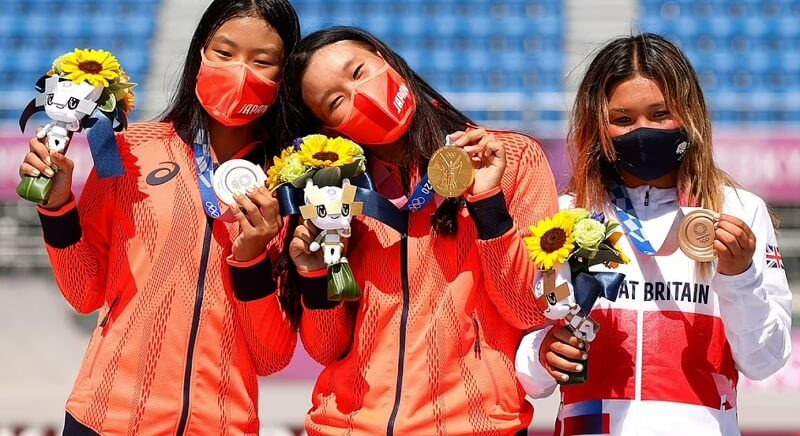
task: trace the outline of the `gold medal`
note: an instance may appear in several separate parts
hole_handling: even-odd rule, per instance
[[[713,247],[715,236],[715,220],[717,216],[714,212],[704,209],[699,209],[688,213],[683,219],[680,224],[678,236],[679,245],[684,254],[688,257],[698,262],[711,262],[716,256]]]
[[[444,197],[450,198],[459,197],[472,185],[474,176],[474,170],[469,154],[460,147],[452,146],[445,146],[434,153],[428,165],[428,174],[429,180],[435,192]]]

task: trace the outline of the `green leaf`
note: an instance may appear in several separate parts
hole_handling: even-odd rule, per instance
[[[294,187],[300,189],[304,189],[306,185],[306,181],[310,178],[313,178],[318,169],[311,169],[302,176],[290,182]]]
[[[600,249],[597,253],[595,257],[591,260],[590,265],[594,265],[612,262],[618,263],[622,263],[622,260],[619,255],[615,250],[611,249]]]
[[[341,167],[341,173],[343,178],[352,178],[357,176],[365,172],[365,159],[356,159],[353,163],[345,165]]]
[[[98,102],[98,106],[101,111],[109,113],[114,111],[116,107],[117,102],[113,95],[106,89],[103,92],[99,101]]]
[[[318,170],[316,174],[313,177],[314,182],[318,187],[331,186],[340,186],[342,182],[342,172],[340,168],[336,167],[329,167]]]
[[[590,260],[594,258],[596,255],[598,251],[596,250],[592,250],[581,247],[575,252],[574,256],[585,258]]]
[[[108,89],[109,89],[113,92],[115,92],[121,90],[127,90],[135,87],[139,84],[136,83],[126,82],[117,82],[110,85],[109,85]]]
[[[348,263],[345,261],[330,266],[328,272],[327,284],[328,294],[328,299],[332,301],[354,301],[359,299],[363,295],[355,279],[352,271]]]

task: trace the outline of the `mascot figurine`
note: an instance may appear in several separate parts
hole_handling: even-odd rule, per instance
[[[114,133],[125,129],[128,115],[133,108],[134,98],[132,90],[135,84],[129,82],[129,78],[113,55],[106,51],[77,49],[56,59],[51,70],[36,82],[37,96],[27,106],[20,119],[20,127],[23,133],[30,117],[37,112],[44,111],[51,121],[36,133],[39,139],[44,139],[49,152],[65,153],[74,133],[86,129],[91,152],[99,178],[113,177],[123,175],[124,171]],[[35,177],[25,176],[17,188],[18,193],[23,199],[43,205],[47,201],[53,180],[44,176]]]
[[[303,218],[311,221],[320,231],[319,235],[309,248],[314,252],[322,250],[324,260],[328,268],[328,299],[333,300],[356,300],[361,296],[361,292],[354,278],[346,257],[342,256],[342,251],[344,247],[343,239],[350,237],[352,231],[350,225],[353,217],[362,214],[363,204],[355,201],[356,187],[350,184],[349,179],[344,179],[341,187],[333,186],[317,187],[312,179],[308,179],[304,192],[305,204],[300,209]]]

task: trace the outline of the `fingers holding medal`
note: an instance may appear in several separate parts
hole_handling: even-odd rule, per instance
[[[724,275],[737,275],[742,273],[750,267],[755,252],[756,238],[749,226],[740,219],[730,215],[720,214],[715,231],[714,249],[717,253],[718,257],[718,265],[717,270]]]
[[[469,190],[473,195],[488,191],[500,185],[506,164],[504,144],[497,139],[495,135],[483,129],[474,129],[467,131],[459,131],[452,134],[447,137],[445,146],[436,151],[429,162],[428,173],[431,184],[436,192],[442,196],[451,198],[460,196]]]
[[[268,242],[272,240],[281,230],[283,223],[277,199],[273,196],[265,186],[266,176],[260,167],[250,162],[243,160],[235,159],[223,163],[214,173],[213,188],[218,198],[229,207],[234,219],[239,223],[241,232],[233,242],[232,249],[232,254],[237,261],[248,261],[256,257],[264,251]]]
[[[681,250],[690,258],[699,262],[709,262],[717,258],[717,270],[724,275],[737,275],[745,271],[750,266],[755,250],[756,238],[749,226],[741,220],[731,215],[720,214],[704,209],[698,209],[690,212],[683,218],[679,230],[678,239]]]

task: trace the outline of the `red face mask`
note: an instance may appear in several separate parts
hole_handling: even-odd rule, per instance
[[[196,94],[201,104],[209,115],[222,124],[229,127],[235,127],[247,125],[262,116],[275,101],[278,93],[279,84],[258,74],[249,66],[241,62],[217,62],[208,60],[202,52],[202,63],[197,77]]]
[[[327,127],[347,136],[357,143],[368,145],[380,145],[394,142],[407,132],[413,119],[416,108],[415,97],[401,76],[387,63],[374,74],[356,83],[350,101],[351,106],[343,121],[337,126]]]

